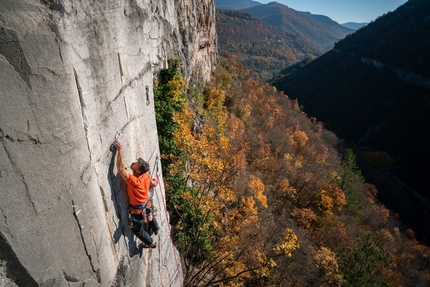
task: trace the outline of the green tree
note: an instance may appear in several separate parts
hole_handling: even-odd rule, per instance
[[[178,124],[173,121],[173,117],[175,113],[183,111],[186,103],[186,98],[184,92],[186,87],[185,80],[180,75],[177,62],[170,60],[169,63],[169,68],[160,72],[158,78],[154,78],[154,97],[156,118],[160,149],[162,154],[178,156],[180,152],[176,146],[173,137],[173,132],[178,128]],[[171,162],[166,157],[162,158],[162,168],[167,168]],[[165,170],[162,171],[167,174]]]
[[[387,286],[396,286],[392,279],[389,276],[389,268],[391,267],[392,263],[387,252],[385,252],[379,242],[369,235],[364,235],[354,242],[354,245],[351,251],[341,254],[339,262],[339,268],[345,281],[344,286],[351,287],[371,287],[376,286],[380,287]]]
[[[360,170],[356,162],[356,156],[352,150],[348,149],[344,154],[341,162],[336,168],[336,170],[338,177],[334,179],[335,183],[344,191],[346,198],[347,203],[346,208],[347,211],[354,214],[364,206],[364,200],[362,191],[363,185],[365,182]]]

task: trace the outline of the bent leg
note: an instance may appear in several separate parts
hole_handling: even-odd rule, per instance
[[[149,222],[150,228],[150,230],[151,228],[153,232],[157,235],[159,228],[158,224],[155,218],[155,216],[151,222]]]
[[[146,244],[150,244],[152,243],[152,239],[146,231],[144,230],[143,225],[144,224],[143,221],[137,222],[133,220],[133,226],[132,230],[133,232],[142,242]],[[137,215],[135,218],[138,219]]]

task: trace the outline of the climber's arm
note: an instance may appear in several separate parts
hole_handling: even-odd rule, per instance
[[[122,145],[117,139],[114,143],[115,147],[116,147],[118,152],[117,159],[117,168],[118,172],[124,180],[127,180],[128,174],[127,170],[125,168],[123,152]]]
[[[157,186],[158,182],[158,178],[156,179],[151,179],[151,186],[155,186],[153,187]]]

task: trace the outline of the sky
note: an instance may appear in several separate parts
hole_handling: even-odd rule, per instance
[[[297,11],[310,12],[313,14],[317,14],[324,15],[341,24],[343,23],[350,22],[362,23],[364,22],[368,23],[387,12],[393,11],[398,7],[407,2],[407,0],[254,0],[264,4],[271,2],[277,2],[285,5]]]

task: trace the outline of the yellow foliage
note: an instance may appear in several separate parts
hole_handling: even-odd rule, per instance
[[[263,194],[265,189],[265,187],[263,183],[260,178],[253,176],[251,176],[251,179],[249,183],[248,182],[248,187],[255,195],[255,196],[259,202],[264,208],[268,208],[267,199],[265,195]]]
[[[329,196],[326,190],[322,189],[321,188],[317,194],[319,198],[318,202],[317,203],[318,209],[322,212],[329,215],[333,213],[333,206],[334,208],[333,198]]]
[[[175,75],[168,83],[169,93],[171,95],[172,101],[176,104],[178,104],[184,107],[187,105],[186,100],[182,95],[187,86],[186,85],[185,79],[179,75]]]
[[[319,210],[325,214],[329,215],[336,211],[337,212],[341,211],[346,204],[346,198],[344,193],[337,185],[333,184],[326,183],[318,192],[316,198],[316,204]]]
[[[230,267],[225,269],[225,274],[226,272],[227,277],[234,276],[237,274],[241,273],[243,271],[248,269],[246,265],[243,262],[237,261]],[[244,274],[243,278],[244,277],[250,278],[249,277],[249,272],[248,274]],[[239,285],[235,285],[233,286],[237,286]]]
[[[242,207],[241,210],[244,214],[251,215],[256,215],[258,212],[255,206],[255,202],[253,198],[251,197],[246,197],[248,198],[242,197],[241,199],[241,203]]]
[[[284,158],[285,160],[290,162],[291,160],[292,162],[292,158],[291,154],[287,153],[288,154],[284,154]]]
[[[343,281],[342,275],[339,271],[339,268],[336,256],[336,254],[328,248],[322,247],[315,253],[314,257],[316,265],[325,275],[329,281],[333,286],[341,286]]]
[[[277,266],[276,262],[271,258],[266,256],[268,255],[267,254],[259,250],[256,250],[256,256],[257,260],[262,267],[259,269],[257,271],[258,274],[263,277],[269,277],[272,269]]]
[[[277,253],[285,255],[289,257],[291,257],[294,250],[300,247],[297,236],[294,232],[294,231],[289,228],[285,228],[287,229],[284,232],[284,236],[282,240],[274,249]]]
[[[303,131],[295,131],[293,134],[293,140],[300,146],[304,146],[307,142],[309,138],[308,138],[307,134]]]
[[[308,228],[310,228],[314,221],[315,222],[317,219],[317,215],[309,208],[295,208],[293,212],[290,214],[297,220],[300,225],[307,229]]]
[[[271,258],[269,258],[262,266],[258,271],[259,275],[263,277],[269,277],[273,268],[277,266],[276,262]]]
[[[297,198],[297,193],[296,189],[292,186],[291,187],[288,179],[283,179],[280,184],[280,188],[282,192],[287,194],[291,199],[296,200]]]
[[[208,91],[207,95],[208,95],[206,102],[206,105],[208,110],[212,110],[213,108],[218,107],[223,104],[223,103],[225,99],[225,91],[221,89],[211,88]]]
[[[242,109],[239,116],[243,122],[246,122],[251,114],[252,108],[250,104],[246,104]]]
[[[298,161],[295,161],[294,166],[298,169],[302,167],[303,167],[303,165],[301,161],[300,160],[296,160]]]

